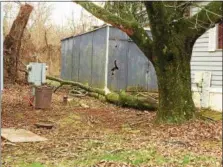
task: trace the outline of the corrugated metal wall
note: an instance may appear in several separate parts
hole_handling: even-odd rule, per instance
[[[67,79],[80,82],[86,84],[88,84],[94,87],[104,88],[105,84],[106,48],[106,39],[107,27],[104,27],[97,30],[73,37],[62,40],[62,65],[61,76],[63,79]],[[129,87],[134,87],[139,86],[149,90],[153,89],[157,89],[157,84],[156,78],[155,71],[152,65],[136,45],[131,41],[127,35],[118,29],[113,27],[109,27],[109,31],[108,62],[107,66],[108,68],[107,78],[108,82],[108,88],[112,90],[117,91],[121,89],[123,90]],[[115,71],[113,76],[111,70],[114,66],[114,62],[116,59],[119,70]]]
[[[85,84],[91,84],[91,73],[92,55],[93,43],[92,45],[93,35],[95,33],[88,33],[86,34],[81,36],[80,45],[80,55],[79,72],[79,79],[78,81]]]
[[[72,63],[72,74],[71,79],[74,81],[78,81],[79,71],[80,55],[80,47],[81,41],[80,43],[81,37],[82,36],[78,36],[74,38],[73,39],[73,53],[72,58],[73,56]]]
[[[106,28],[103,28],[99,30],[94,32],[93,45],[92,62],[92,73],[91,84],[93,87],[104,88],[105,84],[105,67],[106,43]]]
[[[72,70],[72,59],[73,55],[72,57],[73,51],[73,39],[71,38],[68,39],[63,41],[61,46],[62,48],[61,52],[62,56],[61,61],[62,61],[61,74],[61,78],[64,79],[71,80]]]
[[[67,79],[80,82],[86,84],[96,87],[103,88],[105,79],[104,78],[105,60],[106,38],[106,28],[102,28],[95,31],[72,37],[62,40],[62,49],[61,76],[62,79]]]
[[[109,43],[109,47],[108,80],[108,88],[112,89],[113,90],[118,90],[122,89],[123,90],[130,87],[141,87],[147,90],[157,90],[157,80],[155,70],[151,62],[148,61],[148,60],[142,52],[136,45],[134,42],[132,42],[128,36],[120,30],[116,28],[112,27],[110,29]],[[117,61],[117,65],[119,69],[115,71],[115,72],[113,76],[111,70],[114,66],[114,61],[116,60]],[[151,35],[148,31],[149,36]]]

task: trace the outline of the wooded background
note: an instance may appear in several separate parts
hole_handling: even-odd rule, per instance
[[[64,18],[64,24],[56,24],[52,19],[52,12],[54,9],[53,3],[49,2],[29,2],[29,4],[33,6],[33,10],[31,14],[23,35],[21,45],[20,56],[20,60],[24,63],[19,64],[20,68],[24,68],[24,64],[34,61],[45,62],[48,66],[48,74],[54,76],[60,76],[60,72],[61,64],[60,66],[61,56],[61,39],[72,35],[76,35],[93,29],[94,25],[97,20],[94,16],[90,16],[84,9],[81,12],[80,20],[75,20],[71,18]],[[4,39],[9,32],[13,22],[17,15],[22,4],[14,2],[4,2],[3,5],[3,12],[4,16],[3,21],[3,33]],[[76,12],[72,12],[72,16],[74,16]]]

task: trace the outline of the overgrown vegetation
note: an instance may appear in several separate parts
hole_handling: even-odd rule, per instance
[[[33,6],[33,10],[31,14],[28,22],[23,34],[21,43],[20,54],[21,61],[26,64],[33,61],[43,62],[47,63],[48,67],[48,74],[54,76],[60,76],[61,47],[60,42],[62,38],[68,37],[72,35],[76,35],[87,31],[93,29],[93,23],[97,23],[96,19],[90,16],[86,11],[82,10],[81,13],[80,20],[75,20],[74,17],[76,13],[71,12],[71,17],[67,18],[65,16],[63,25],[57,23],[52,19],[54,8],[55,3],[51,2],[27,2],[27,4]],[[3,34],[4,38],[8,34],[17,15],[21,5],[24,5],[24,2],[3,2],[3,11],[4,15],[3,22]],[[24,65],[20,62],[18,63],[19,69],[23,69]],[[24,79],[24,77],[20,75],[21,79]]]

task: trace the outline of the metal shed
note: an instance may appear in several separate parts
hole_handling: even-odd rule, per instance
[[[145,56],[132,40],[123,32],[117,28],[107,25],[102,27],[86,33],[75,36],[70,37],[61,40],[62,50],[62,59],[61,78],[64,79],[71,80],[87,84],[93,87],[104,88],[108,88],[114,91],[125,90],[132,87],[138,87],[148,91],[153,90],[157,90],[157,80],[154,68],[152,64]],[[111,70],[115,65],[115,59],[117,63],[118,70],[115,70],[113,76]],[[150,31],[147,31],[150,36]]]

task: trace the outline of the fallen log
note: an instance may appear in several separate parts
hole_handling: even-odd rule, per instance
[[[145,98],[140,98],[130,95],[126,94],[124,91],[117,93],[113,92],[105,94],[107,93],[103,90],[98,88],[94,88],[83,84],[78,82],[63,80],[62,79],[50,76],[46,76],[46,79],[53,81],[59,82],[60,84],[59,88],[60,87],[66,85],[76,86],[89,92],[88,95],[99,99],[102,100],[124,107],[128,107],[143,110],[148,110],[153,111],[157,109],[158,107],[158,103],[152,100]],[[29,73],[25,70],[20,70],[26,73]]]
[[[130,95],[126,94],[124,91],[117,93],[116,92],[106,93],[103,89],[95,88],[76,82],[64,80],[50,76],[45,77],[49,80],[59,82],[61,86],[62,85],[67,85],[76,86],[89,92],[91,92],[92,95],[97,98],[98,97],[97,94],[103,96],[104,96],[106,101],[123,107],[129,107],[137,109],[146,110],[156,110],[158,106],[158,104],[157,103],[153,101],[149,101],[149,99],[144,98],[140,98]]]

